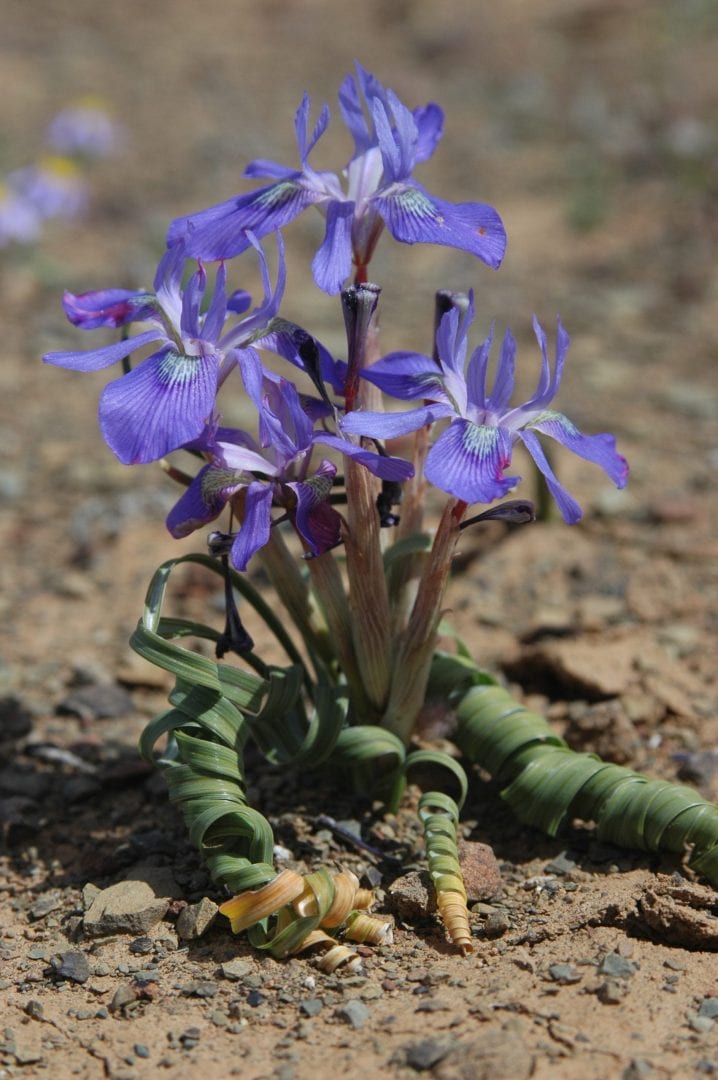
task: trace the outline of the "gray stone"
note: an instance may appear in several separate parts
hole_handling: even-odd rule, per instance
[[[125,689],[113,683],[80,687],[66,697],[58,704],[56,710],[59,715],[73,715],[86,722],[98,719],[115,719],[131,714],[134,708],[131,696]]]
[[[450,1050],[450,1045],[442,1041],[434,1039],[426,1039],[409,1046],[406,1051],[406,1065],[417,1071],[427,1071],[431,1069],[446,1057]]]
[[[79,951],[72,951],[53,957],[51,963],[57,979],[64,979],[81,984],[86,982],[90,976],[90,966],[86,955]]]
[[[300,1010],[304,1015],[309,1017],[318,1015],[322,1011],[323,1004],[321,1000],[317,998],[305,999],[300,1004]]]
[[[120,882],[101,891],[95,898],[85,915],[83,924],[85,933],[90,936],[105,936],[120,933],[145,934],[163,919],[169,907],[169,899],[158,897],[146,882],[133,880]]]
[[[370,1011],[364,1003],[358,999],[352,999],[337,1009],[336,1014],[338,1017],[355,1029],[362,1029],[370,1018]]]
[[[704,999],[698,1011],[698,1015],[714,1019],[718,1018],[718,997],[709,997]]]
[[[233,981],[238,981],[242,980],[252,972],[252,964],[246,960],[238,959],[225,962],[221,964],[221,971],[224,978]]]
[[[581,981],[582,976],[572,964],[566,963],[553,964],[549,968],[549,975],[552,980],[562,985],[569,985]]]
[[[186,940],[196,939],[204,934],[215,920],[219,909],[218,905],[205,896],[198,903],[190,905],[182,910],[177,920],[176,928],[179,938]]]
[[[637,969],[636,964],[614,952],[606,955],[601,962],[599,969],[599,973],[607,975],[614,978],[629,978],[633,976]]]

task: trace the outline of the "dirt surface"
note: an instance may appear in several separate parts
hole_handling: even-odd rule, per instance
[[[249,769],[253,803],[268,816],[289,867],[348,866],[377,886],[378,908],[396,918],[395,945],[365,951],[362,973],[322,974],[305,958],[281,964],[251,951],[220,918],[197,940],[177,935],[182,909],[207,897],[219,901],[157,777],[136,757],[135,738],[164,701],[166,683],[133,660],[126,645],[150,574],[161,560],[193,546],[167,538],[161,520],[174,494],[156,468],[130,470],[116,464],[95,431],[95,402],[106,378],[41,368],[41,352],[78,344],[59,307],[60,288],[135,287],[150,281],[168,219],[232,195],[245,162],[259,156],[294,162],[292,115],[304,89],[330,104],[355,55],[412,105],[435,99],[447,109],[446,137],[421,177],[431,191],[453,200],[479,198],[498,206],[509,232],[509,252],[498,275],[449,250],[383,244],[372,271],[383,287],[383,347],[427,348],[431,298],[436,287],[477,288],[480,333],[494,316],[518,335],[524,387],[536,378],[531,311],[550,326],[558,310],[574,339],[559,404],[582,428],[614,431],[633,469],[628,490],[617,494],[590,465],[561,456],[560,476],[587,509],[579,527],[544,522],[509,534],[499,525],[465,535],[450,596],[453,621],[483,663],[502,673],[521,698],[547,713],[572,744],[661,777],[686,779],[711,799],[718,793],[718,725],[715,684],[718,277],[716,273],[716,11],[712,3],[556,0],[494,4],[407,2],[230,4],[61,2],[5,0],[0,48],[0,165],[4,172],[33,159],[45,124],[59,104],[91,92],[105,95],[128,133],[122,158],[95,169],[93,212],[80,226],[56,224],[33,251],[0,252],[3,359],[0,374],[1,725],[0,810],[7,850],[0,866],[0,1076],[206,1076],[322,1080],[338,1074],[459,1079],[691,1077],[718,1073],[718,898],[679,864],[600,847],[583,828],[554,841],[516,824],[488,778],[476,775],[463,826],[465,837],[494,847],[502,885],[474,906],[476,952],[465,960],[453,954],[435,917],[390,890],[396,878],[423,865],[411,799],[395,819],[315,774],[288,777],[252,758]],[[320,219],[305,215],[285,231],[291,258],[286,312],[341,351],[339,306],[313,289],[304,268],[319,239]],[[81,928],[95,891],[128,878],[172,902],[150,929],[91,938]],[[317,820],[322,813],[351,823],[381,854],[354,851]],[[177,611],[195,613],[214,594],[189,575]],[[332,169],[348,148],[332,135],[323,160]]]

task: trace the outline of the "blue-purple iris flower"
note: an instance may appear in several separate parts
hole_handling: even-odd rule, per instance
[[[390,395],[405,400],[424,399],[424,406],[404,413],[376,413],[353,411],[345,416],[340,426],[344,432],[384,439],[403,435],[439,419],[448,418],[450,422],[431,447],[425,463],[425,477],[436,486],[468,504],[490,502],[510,492],[521,478],[503,474],[510,464],[513,446],[520,438],[544,477],[566,523],[573,524],[583,515],[580,507],[558,481],[535,433],[548,435],[577,455],[600,466],[619,489],[625,485],[629,469],[624,458],[616,452],[614,437],[609,434],[583,435],[565,415],[550,409],[561,380],[570,338],[559,320],[557,326],[556,357],[552,371],[545,334],[535,317],[533,325],[542,355],[541,373],[534,394],[526,403],[512,408],[509,403],[514,389],[516,343],[509,329],[504,336],[491,393],[487,393],[487,369],[494,332],[473,352],[464,375],[468,329],[474,316],[473,300],[462,317],[455,307],[443,317],[437,335],[438,363],[426,355],[404,352],[390,354],[360,373]]]
[[[245,176],[271,179],[271,183],[211,208],[176,220],[170,228],[169,241],[184,238],[189,255],[210,260],[231,258],[247,246],[245,230],[250,229],[257,237],[285,226],[308,206],[315,205],[326,218],[325,237],[311,264],[316,284],[331,295],[339,292],[354,263],[361,281],[384,225],[398,241],[411,244],[419,242],[445,245],[471,252],[493,268],[499,267],[506,247],[506,234],[498,213],[491,206],[477,202],[451,203],[432,196],[412,176],[415,166],[431,157],[442,135],[443,111],[433,102],[411,111],[357,63],[357,76],[347,75],[339,92],[340,111],[356,146],[346,170],[346,193],[336,173],[315,171],[308,163],[309,154],[328,126],[329,110],[325,105],[311,134],[309,126],[310,100],[306,93],[296,114],[295,127],[301,167],[295,170],[269,160],[255,160],[245,169]]]
[[[192,447],[212,456],[168,515],[167,526],[173,537],[183,537],[217,517],[228,502],[243,493],[241,525],[231,547],[231,561],[238,570],[245,570],[252,555],[268,542],[271,525],[272,505],[284,507],[311,554],[318,557],[340,541],[341,516],[328,501],[337,466],[323,458],[315,469],[310,466],[314,447],[323,446],[353,458],[384,480],[404,481],[414,473],[411,465],[402,460],[373,453],[320,429],[316,431],[292,382],[266,372],[253,349],[242,353],[239,362],[247,392],[259,411],[259,443],[245,432],[208,425],[203,436]]]
[[[123,326],[139,322],[151,327],[120,342],[85,352],[56,352],[45,354],[44,361],[74,370],[89,371],[112,366],[148,344],[160,346],[134,369],[107,385],[100,399],[99,419],[102,436],[121,462],[128,464],[151,462],[199,437],[213,413],[217,390],[237,362],[239,354],[266,329],[278,310],[285,284],[285,269],[281,237],[279,241],[279,264],[276,286],[272,289],[265,257],[256,239],[250,238],[259,255],[264,288],[263,302],[244,320],[233,320],[250,306],[250,296],[241,290],[227,296],[225,265],[218,266],[214,289],[204,312],[202,307],[207,287],[207,274],[201,262],[183,290],[182,279],[186,256],[181,244],[171,245],[158,266],[153,293],[111,289],[77,295],[66,293],[63,303],[70,322],[84,329]]]

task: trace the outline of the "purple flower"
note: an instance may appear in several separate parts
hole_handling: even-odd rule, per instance
[[[121,137],[117,126],[101,103],[92,99],[87,99],[68,106],[60,111],[51,122],[46,133],[46,142],[57,153],[88,158],[98,158],[105,157],[113,153]]]
[[[463,318],[455,308],[443,317],[437,335],[438,363],[428,356],[414,353],[392,353],[361,372],[362,376],[395,397],[406,400],[421,398],[427,403],[420,408],[399,414],[350,412],[340,424],[344,432],[384,439],[402,435],[444,417],[451,421],[431,447],[425,463],[425,477],[436,486],[466,503],[488,503],[512,491],[521,477],[503,475],[510,463],[513,445],[520,438],[546,480],[566,522],[573,524],[582,516],[581,508],[557,480],[535,433],[548,435],[577,455],[600,466],[619,489],[627,482],[628,467],[624,458],[616,452],[614,437],[609,434],[583,435],[565,415],[548,408],[560,385],[569,338],[559,319],[557,326],[556,360],[551,371],[545,333],[534,317],[533,325],[542,355],[541,373],[535,393],[524,405],[509,406],[514,387],[515,341],[509,329],[503,338],[496,375],[489,395],[485,384],[493,333],[473,352],[464,375],[467,334],[474,315],[473,298]]]
[[[495,269],[500,265],[507,241],[502,221],[493,207],[480,203],[450,203],[432,196],[411,176],[415,166],[431,157],[442,134],[443,112],[433,103],[411,111],[357,63],[357,76],[346,76],[339,93],[340,111],[356,146],[345,172],[348,187],[345,193],[337,174],[317,171],[309,165],[308,156],[327,127],[330,112],[325,105],[311,134],[309,127],[310,100],[306,93],[296,114],[295,127],[301,167],[295,170],[266,159],[252,162],[245,171],[245,176],[270,178],[271,183],[212,208],[174,221],[168,239],[185,238],[189,254],[210,260],[229,258],[246,248],[245,230],[250,229],[258,236],[283,227],[308,206],[315,205],[326,218],[325,237],[312,262],[315,283],[328,293],[338,293],[355,263],[359,280],[365,280],[366,269],[384,225],[396,239],[409,244],[420,242],[446,245],[471,252]]]
[[[276,286],[272,292],[265,256],[254,238],[249,238],[258,251],[264,286],[264,300],[249,316],[237,322],[233,318],[247,309],[250,297],[242,290],[227,297],[225,265],[218,266],[213,294],[203,312],[208,277],[201,262],[183,290],[181,283],[186,258],[181,243],[168,248],[157,270],[154,293],[110,289],[78,295],[65,293],[64,307],[70,321],[86,330],[104,326],[118,327],[141,321],[151,328],[125,340],[86,352],[59,352],[45,354],[44,361],[79,371],[99,370],[121,361],[150,342],[160,346],[134,369],[107,385],[98,406],[102,436],[122,463],[129,464],[151,462],[198,437],[213,412],[217,390],[237,362],[240,351],[262,335],[277,312],[285,284],[283,249],[279,238],[279,268]]]
[[[16,170],[7,177],[7,184],[11,191],[31,205],[42,219],[58,218],[72,220],[84,212],[88,203],[88,188],[76,163],[63,156],[50,155],[41,159],[37,164]]]
[[[4,247],[11,242],[23,243],[32,243],[39,237],[42,227],[42,219],[36,208],[20,194],[0,183],[0,248]]]
[[[315,446],[324,446],[352,457],[382,479],[404,481],[413,474],[412,466],[401,460],[372,453],[323,430],[315,431],[293,383],[265,372],[254,350],[245,350],[239,360],[246,389],[260,413],[259,443],[245,432],[209,426],[195,446],[211,456],[211,462],[203,467],[167,517],[167,527],[173,536],[181,538],[216,518],[228,503],[241,495],[243,504],[241,526],[232,543],[231,560],[236,569],[245,570],[251,556],[268,541],[271,524],[272,505],[283,507],[312,555],[319,556],[340,542],[341,517],[328,501],[336,471],[335,465],[325,458],[312,471],[311,458]]]

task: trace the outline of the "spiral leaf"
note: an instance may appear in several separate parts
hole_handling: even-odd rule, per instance
[[[439,913],[453,943],[466,955],[473,951],[473,946],[467,904],[467,896],[459,861],[456,829],[459,818],[459,808],[452,798],[441,792],[432,792],[423,794],[419,803],[419,817],[423,824],[428,866],[436,891]]]
[[[574,818],[595,822],[598,839],[618,846],[654,852],[690,853],[688,865],[718,886],[718,807],[688,787],[644,776],[625,767],[604,762],[592,755],[574,752],[550,728],[545,719],[517,703],[506,690],[498,686],[474,684],[470,680],[458,704],[456,741],[468,758],[507,785],[501,793],[522,821],[542,828],[552,836]]]

